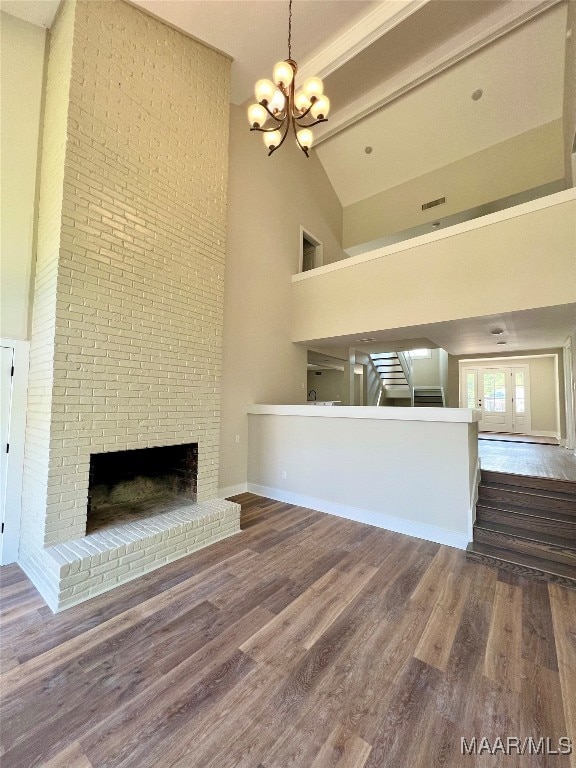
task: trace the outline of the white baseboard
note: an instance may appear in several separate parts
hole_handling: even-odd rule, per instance
[[[218,489],[218,498],[225,499],[231,496],[239,495],[239,494],[247,492],[247,483],[241,483],[239,484]]]
[[[323,499],[303,495],[275,488],[248,483],[247,487],[248,491],[261,496],[330,514],[347,519],[422,539],[465,550],[468,543],[468,534],[440,528],[422,523],[385,514],[339,504]]]
[[[546,437],[553,438],[560,440],[560,433],[556,431],[536,430],[532,430],[525,433],[530,436]]]

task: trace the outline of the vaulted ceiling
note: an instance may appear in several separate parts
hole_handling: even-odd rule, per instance
[[[574,135],[576,100],[576,52],[571,27],[576,16],[574,3],[567,0],[293,0],[293,55],[299,63],[299,80],[315,73],[323,78],[333,106],[328,123],[316,130],[316,149],[327,174],[345,209],[454,164],[491,146],[506,146],[507,165],[501,173],[510,173],[515,163],[534,164],[545,174],[549,194],[551,178],[546,159],[569,158]],[[232,57],[232,103],[250,104],[254,81],[271,75],[273,63],[287,56],[287,0],[130,0],[133,4]],[[574,315],[505,318],[524,345],[556,345]],[[445,327],[430,329],[429,339],[457,354],[480,349],[485,330],[480,321],[471,322],[469,329]],[[38,25],[50,27],[59,0],[0,0],[1,9]],[[544,147],[515,159],[514,140],[551,124]],[[409,336],[426,336],[424,328],[405,329]],[[479,100],[471,96],[482,90]]]
[[[528,131],[563,118],[568,0],[293,0],[293,55],[300,65],[299,79],[314,73],[325,78],[325,86],[333,105],[329,122],[315,130],[318,155],[343,206],[347,206]],[[131,0],[135,5],[232,57],[232,103],[249,103],[255,80],[270,76],[273,63],[287,56],[287,0]],[[59,0],[1,0],[0,8],[35,23],[49,27]],[[480,89],[483,95],[476,102],[470,97]],[[572,141],[558,133],[558,141]]]

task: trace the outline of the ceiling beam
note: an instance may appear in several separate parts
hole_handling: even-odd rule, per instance
[[[454,36],[445,43],[406,67],[403,71],[383,82],[378,86],[342,108],[332,111],[329,122],[318,126],[315,130],[315,146],[333,136],[479,50],[564,0],[512,0],[503,5],[473,26]],[[341,66],[352,57],[342,60]]]
[[[312,76],[326,77],[344,65],[344,64],[429,2],[431,0],[383,0],[370,11],[331,40],[326,41],[319,50],[300,64],[298,72],[300,81]]]

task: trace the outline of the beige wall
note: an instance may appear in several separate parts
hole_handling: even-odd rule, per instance
[[[276,154],[268,157],[260,135],[250,132],[244,109],[231,107],[227,262],[224,308],[224,355],[222,387],[220,489],[246,483],[247,449],[247,426],[246,405],[253,403],[305,403],[307,391],[307,350],[291,343],[291,276],[298,271],[300,224],[314,234],[324,244],[324,263],[341,259],[342,208],[314,152],[308,160],[289,139]]]
[[[0,337],[26,340],[29,336],[29,321],[34,254],[34,222],[36,203],[39,140],[46,41],[45,30],[2,12],[0,16],[1,56],[1,150],[2,162],[1,185],[1,256]]]
[[[560,434],[563,439],[566,435],[564,400],[564,386],[562,350],[552,350],[540,351],[540,357],[536,351],[520,352],[515,355],[491,355],[486,365],[502,366],[529,365],[531,405],[531,431],[536,432],[556,432],[560,423]],[[459,364],[462,359],[472,359],[480,362],[485,356],[464,355],[466,356],[451,356],[449,364],[449,407],[459,407]],[[556,360],[558,373],[558,385],[556,381]],[[555,355],[555,357],[541,355]]]
[[[293,340],[321,345],[323,339],[502,313],[533,308],[568,304],[576,301],[576,199],[568,199],[571,190],[450,228],[443,232],[385,248],[298,276],[293,285]]]
[[[563,127],[559,119],[402,184],[345,207],[344,212],[343,245],[347,248],[374,240],[500,199],[563,178],[564,170]],[[439,207],[421,211],[421,204],[446,195],[447,203]]]
[[[440,386],[439,349],[430,349],[431,355],[429,358],[416,358],[412,360],[412,380],[414,386]]]
[[[307,386],[308,392],[312,389],[316,391],[316,401],[325,401],[342,400],[344,392],[344,372],[336,370],[322,370],[318,376],[315,371],[308,371],[307,378]]]

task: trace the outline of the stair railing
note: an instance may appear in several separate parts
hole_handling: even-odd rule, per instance
[[[367,358],[371,367],[372,373],[378,383],[378,391],[375,405],[379,407],[384,393],[384,385],[381,376],[379,372],[376,368],[372,357],[368,353]]]
[[[414,406],[414,392],[412,370],[412,360],[410,354],[399,350],[396,354],[401,366],[408,385],[410,395],[411,405]]]

